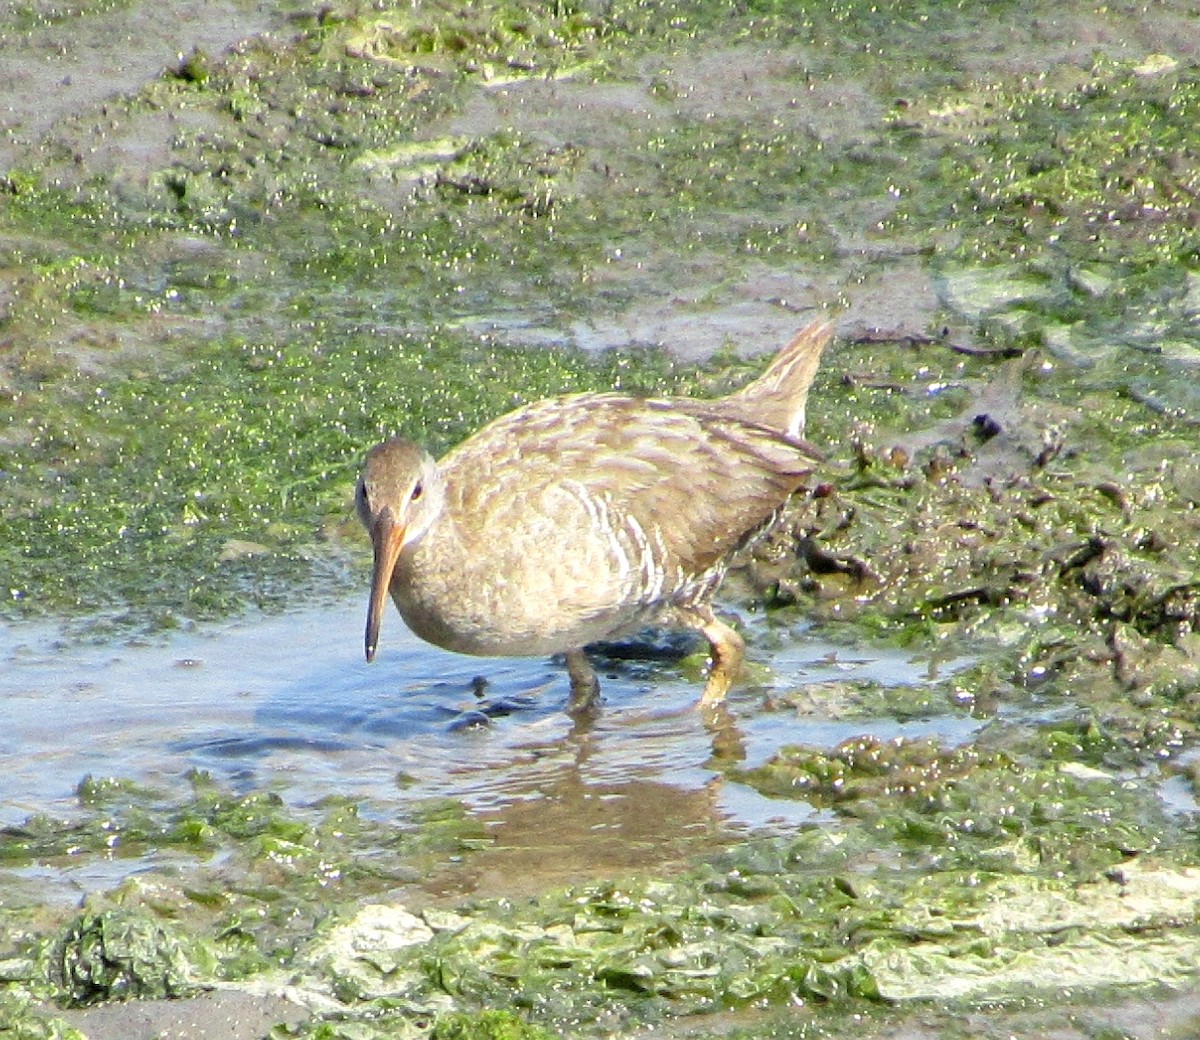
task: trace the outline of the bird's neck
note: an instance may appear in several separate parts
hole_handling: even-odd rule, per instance
[[[457,584],[463,577],[464,562],[469,554],[462,527],[451,510],[443,509],[430,526],[420,537],[405,547],[397,562],[396,577],[405,583],[419,585],[434,581],[447,584]]]

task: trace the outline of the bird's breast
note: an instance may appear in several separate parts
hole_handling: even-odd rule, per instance
[[[516,655],[560,652],[621,634],[643,624],[693,583],[671,557],[660,526],[617,508],[611,498],[568,479],[541,491],[536,503],[526,502],[519,516],[494,509],[470,538],[460,531],[448,538],[444,527],[426,537],[401,557],[392,581],[392,596],[409,627],[423,639],[457,652],[492,655]]]

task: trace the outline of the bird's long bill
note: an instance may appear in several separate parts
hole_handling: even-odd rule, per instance
[[[365,645],[366,661],[372,661],[376,652],[381,621],[386,608],[386,602],[395,565],[404,543],[405,527],[395,522],[388,511],[377,518],[371,528],[371,535],[374,546],[374,569],[366,624]]]

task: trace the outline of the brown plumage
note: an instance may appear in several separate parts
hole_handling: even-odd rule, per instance
[[[701,704],[712,707],[723,699],[742,659],[743,640],[712,613],[711,600],[733,553],[768,522],[811,472],[819,453],[802,439],[807,393],[831,330],[814,323],[782,350],[763,375],[732,395],[715,400],[641,399],[610,393],[579,394],[536,402],[497,419],[437,461],[404,439],[389,440],[370,449],[357,489],[357,509],[375,547],[375,567],[366,632],[366,658],[373,659],[388,591],[411,630],[431,643],[459,653],[512,656],[566,652],[574,709],[593,703],[599,686],[582,648],[658,620],[690,626],[705,634],[714,659]]]

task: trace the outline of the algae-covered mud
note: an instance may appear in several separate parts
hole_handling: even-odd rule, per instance
[[[0,14],[0,591],[1,595],[0,1033],[21,1037],[733,1037],[1192,1036],[1200,1016],[1200,850],[1195,792],[1200,702],[1200,382],[1200,20],[1193,4],[709,2],[148,5],[129,2],[9,5]],[[704,664],[687,644],[609,648],[606,713],[588,725],[565,718],[566,680],[552,663],[450,659],[395,634],[370,671],[359,659],[366,544],[352,520],[351,487],[364,448],[395,431],[443,449],[515,403],[570,390],[718,394],[755,372],[759,356],[820,315],[840,331],[813,391],[808,432],[830,461],[723,595],[748,637],[750,665],[727,724],[707,731],[690,710]]]

